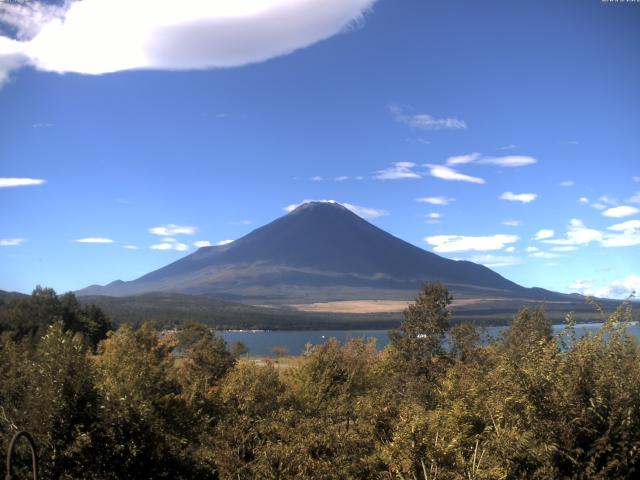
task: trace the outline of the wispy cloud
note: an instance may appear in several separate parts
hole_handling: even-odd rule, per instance
[[[481,255],[476,255],[469,258],[470,261],[484,265],[491,268],[509,266],[521,264],[522,260],[520,258],[512,256],[497,256],[490,254],[483,254]]]
[[[586,197],[581,197],[578,199],[578,203],[583,204],[587,204],[589,203],[589,199]]]
[[[633,175],[632,180],[635,182],[640,182],[640,176],[634,176]]]
[[[553,237],[555,233],[554,230],[550,229],[542,229],[537,232],[534,237],[534,240],[541,240],[551,238]]]
[[[188,250],[189,246],[186,244],[178,242],[164,242],[162,243],[154,244],[150,246],[151,249],[156,250],[165,251],[169,250],[184,251]]]
[[[209,241],[205,240],[201,240],[200,241],[196,241],[193,245],[198,248],[207,247],[212,246],[212,243]]]
[[[596,202],[592,203],[590,206],[598,210],[605,210],[609,206],[617,206],[618,204],[617,200],[607,195],[603,195],[598,198]]]
[[[135,245],[124,245],[123,248],[129,250],[139,250],[140,247]]]
[[[484,165],[492,165],[504,167],[520,167],[530,165],[537,163],[535,158],[528,156],[518,156],[514,155],[497,157],[485,156],[477,152],[458,156],[449,157],[446,162],[447,165],[457,165],[474,163]]]
[[[447,165],[460,165],[465,164],[472,163],[476,161],[482,157],[482,154],[475,152],[468,154],[462,155],[449,157],[446,162]]]
[[[78,243],[93,244],[109,244],[114,243],[114,240],[109,238],[101,237],[88,237],[84,238],[77,239],[74,241]]]
[[[40,70],[61,73],[101,74],[135,69],[180,70],[234,67],[267,60],[305,47],[344,31],[351,24],[361,22],[365,12],[374,4],[375,0],[280,0],[246,1],[156,0],[83,0],[44,10],[37,1],[29,4],[3,2],[3,22],[11,21],[21,34],[18,41],[0,36],[0,80],[6,80],[10,71],[24,65],[31,65]]]
[[[529,203],[535,200],[539,195],[532,193],[527,193],[515,194],[511,192],[505,192],[498,197],[503,200],[510,201],[515,201],[523,203]]]
[[[315,181],[322,181],[325,179],[321,176],[314,176],[310,178],[310,180]]]
[[[228,222],[227,224],[231,225],[242,226],[247,226],[252,224],[253,222],[250,220],[239,220],[241,221],[236,221]]]
[[[439,223],[441,218],[444,216],[440,213],[436,212],[432,212],[424,216],[428,219],[428,223],[433,223],[431,224]]]
[[[632,203],[640,203],[640,192],[638,193],[637,193],[631,197],[630,197],[628,201]]]
[[[435,197],[428,197],[418,198],[414,200],[418,202],[430,204],[434,205],[445,206],[455,201],[455,198],[448,197],[442,196]]]
[[[25,178],[8,178],[4,177],[0,179],[0,188],[7,188],[23,186],[30,186],[41,185],[47,182],[43,179]]]
[[[575,185],[575,181],[571,180],[566,180],[559,183],[559,186],[564,187],[571,187]]]
[[[17,246],[25,242],[27,240],[23,238],[14,238],[12,239],[0,239],[0,247],[13,246]]]
[[[500,250],[509,244],[517,242],[520,238],[515,235],[496,234],[489,236],[471,236],[449,235],[439,235],[426,237],[424,240],[430,245],[434,246],[434,251],[440,253],[472,251],[487,251]]]
[[[510,145],[506,145],[498,148],[500,149],[498,150],[503,150],[503,151],[515,149],[517,148],[517,145],[511,144]]]
[[[32,128],[37,129],[47,128],[51,128],[55,126],[54,125],[53,123],[49,123],[43,122],[41,123],[36,123],[32,124]]]
[[[192,226],[182,226],[174,224],[168,224],[163,226],[153,227],[148,229],[149,233],[161,236],[188,235],[192,235],[196,233],[197,228]]]
[[[620,218],[629,216],[634,215],[640,212],[638,208],[631,206],[619,206],[617,207],[610,208],[602,212],[603,215],[612,218]]]
[[[412,169],[417,165],[411,162],[395,162],[392,166],[386,169],[378,171],[374,177],[375,179],[382,180],[391,180],[410,179],[421,178],[421,175]]]
[[[640,220],[630,220],[624,222],[607,227],[609,230],[616,231],[640,230]]]
[[[283,208],[287,212],[291,212],[303,204],[311,202],[317,202],[338,204],[346,208],[362,218],[370,219],[388,215],[390,214],[385,210],[355,205],[350,203],[342,202],[338,202],[334,200],[318,200],[306,199],[301,202],[296,204],[291,204]]]
[[[550,259],[562,257],[562,255],[556,253],[552,253],[543,251],[537,251],[530,254],[531,257],[535,258]]]
[[[602,245],[605,247],[627,247],[640,245],[640,220],[630,220],[621,223],[612,225],[607,229],[617,233],[606,233],[602,241]]]
[[[555,246],[551,248],[552,251],[557,252],[569,252],[578,250],[578,246],[573,246],[567,245],[565,246]]]
[[[460,181],[478,184],[484,184],[485,180],[481,178],[463,174],[454,169],[444,166],[440,165],[426,164],[425,166],[429,168],[429,174],[434,177],[444,180],[451,181]]]
[[[514,227],[520,226],[522,223],[521,221],[517,220],[507,220],[502,222],[503,225]]]
[[[217,243],[218,246],[221,246],[229,244],[234,242],[234,240],[227,239],[229,240],[222,240]]]
[[[408,127],[429,130],[456,129],[466,129],[468,124],[464,121],[454,117],[437,118],[429,114],[423,113],[409,113],[397,105],[391,105],[389,108],[395,119],[399,122],[410,126]]]

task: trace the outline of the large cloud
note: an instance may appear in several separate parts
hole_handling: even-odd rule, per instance
[[[300,49],[336,34],[361,20],[363,13],[377,0],[83,0],[69,2],[65,8],[53,9],[35,1],[32,7],[4,4],[0,8],[0,21],[11,24],[21,42],[0,36],[0,82],[12,69],[28,63],[43,71],[98,74],[135,69],[161,69],[172,70],[201,69],[238,66],[262,61]],[[39,19],[34,27],[34,18]]]

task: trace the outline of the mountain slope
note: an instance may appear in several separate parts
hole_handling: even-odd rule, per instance
[[[301,302],[369,298],[411,298],[425,281],[438,280],[447,284],[458,297],[495,295],[553,299],[559,295],[540,289],[526,289],[508,280],[486,267],[471,262],[450,260],[419,248],[393,236],[359,217],[341,205],[321,202],[311,202],[227,245],[202,248],[190,255],[130,282],[116,281],[104,287],[92,286],[78,292],[79,295],[103,295],[122,296],[156,292],[167,292],[210,295],[246,301],[283,302]]]

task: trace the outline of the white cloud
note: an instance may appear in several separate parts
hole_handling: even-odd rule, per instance
[[[11,21],[24,33],[19,42],[0,36],[0,79],[6,79],[11,70],[27,64],[44,71],[99,74],[136,69],[182,70],[233,67],[267,60],[305,47],[344,31],[350,26],[362,21],[363,15],[376,0],[222,0],[214,1],[192,0],[84,0],[69,2],[65,7],[51,8],[36,19],[33,13],[38,9],[3,3],[4,21]]]
[[[193,235],[197,231],[196,227],[190,226],[181,226],[173,224],[168,224],[166,225],[149,228],[149,233],[161,236],[188,235]]]
[[[322,181],[324,180],[323,177],[319,176],[314,176],[310,178],[310,180],[315,181]]]
[[[496,267],[500,267],[516,265],[522,263],[522,261],[520,258],[512,256],[497,256],[490,254],[484,254],[482,255],[476,255],[469,258],[470,261],[484,265],[491,268]]]
[[[638,208],[630,206],[620,206],[616,207],[612,207],[601,213],[605,216],[613,218],[620,218],[629,216],[634,215],[640,212]]]
[[[534,158],[529,156],[518,156],[514,155],[498,157],[483,156],[482,154],[476,152],[459,156],[449,157],[446,162],[447,165],[457,165],[475,163],[486,165],[492,165],[504,167],[518,167],[535,164],[538,161]]]
[[[610,229],[608,230],[619,231],[640,230],[640,220],[631,220],[623,222],[606,228]]]
[[[377,173],[374,177],[375,179],[384,180],[394,180],[414,178],[421,178],[421,175],[412,170],[416,166],[415,163],[409,162],[395,162],[392,167],[376,172]]]
[[[514,246],[510,246],[505,249],[505,252],[510,253],[516,252],[514,251],[516,250]]]
[[[12,239],[0,239],[0,247],[11,246],[17,246],[25,242],[26,240],[27,239],[19,238],[14,238]]]
[[[346,181],[350,179],[350,177],[348,176],[339,176],[335,178],[335,181]]]
[[[301,202],[296,204],[291,204],[283,208],[287,212],[291,212],[300,206],[306,203],[313,202],[331,203],[341,205],[362,218],[370,218],[368,219],[389,215],[388,211],[368,207],[364,207],[347,203],[338,202],[334,200],[318,200],[306,199]]]
[[[45,122],[40,122],[42,123],[36,123],[32,124],[32,128],[36,129],[45,128],[51,128],[55,126],[54,124]]]
[[[519,241],[519,236],[511,235],[496,234],[491,236],[471,236],[443,235],[429,236],[424,239],[428,244],[434,246],[434,251],[441,253],[469,251],[484,251],[501,250],[507,245]]]
[[[567,228],[566,238],[557,239],[550,239],[542,240],[543,243],[558,245],[585,245],[595,241],[602,241],[602,233],[597,230],[587,228],[580,219],[571,219]]]
[[[252,224],[253,222],[250,220],[241,220],[239,221],[235,221],[229,222],[227,223],[231,225],[242,226],[247,226]]]
[[[586,197],[580,197],[578,201],[579,203],[583,204],[587,204],[589,203],[589,199]]]
[[[189,249],[189,246],[183,243],[177,242],[165,242],[151,245],[150,248],[154,250],[159,250],[163,251],[168,250],[185,251]]]
[[[138,250],[140,247],[133,245],[124,245],[123,248],[130,250]]]
[[[578,247],[574,246],[555,246],[551,248],[552,251],[557,252],[567,252],[574,251],[578,250]]]
[[[530,246],[526,248],[526,252],[530,253],[539,251],[539,248],[538,248],[534,246]]]
[[[635,195],[630,198],[629,197],[629,202],[636,203],[640,203],[640,193],[636,193]]]
[[[434,205],[445,206],[456,200],[453,198],[441,196],[436,197],[426,197],[414,199],[418,202],[422,203],[426,203]]]
[[[447,165],[455,165],[466,164],[471,163],[481,158],[483,156],[479,153],[475,152],[476,153],[465,154],[467,155],[453,156],[448,158],[446,162]]]
[[[6,188],[24,186],[29,186],[40,185],[46,183],[46,180],[42,179],[26,178],[0,178],[0,188]]]
[[[425,166],[429,168],[429,172],[431,176],[441,179],[449,181],[461,181],[479,184],[484,184],[485,180],[484,179],[463,174],[451,168],[445,166],[439,165],[426,164]]]
[[[540,240],[549,238],[553,237],[555,233],[554,230],[548,229],[542,229],[537,232],[534,237],[535,240]]]
[[[537,161],[535,158],[528,156],[504,156],[502,157],[486,157],[478,161],[478,163],[485,164],[500,166],[505,167],[518,167],[530,165],[537,163]]]
[[[515,227],[520,226],[522,222],[518,220],[507,220],[502,222],[503,225]]]
[[[195,241],[193,245],[198,248],[207,247],[212,246],[211,242],[206,240],[203,240],[199,241]]]
[[[501,194],[499,198],[503,200],[512,201],[516,201],[524,203],[529,203],[535,200],[538,195],[533,193],[527,193],[515,194],[511,192],[506,192]]]
[[[567,180],[559,183],[559,186],[564,187],[570,187],[575,185],[575,182],[571,180]]]
[[[542,251],[537,251],[530,254],[531,257],[548,259],[561,257],[563,255],[560,255],[555,253],[551,253]]]
[[[626,298],[634,292],[640,292],[640,276],[631,274],[622,279],[611,280],[607,282],[599,281],[578,279],[567,287],[572,291],[577,292],[582,294],[604,298],[617,298],[622,299]]]
[[[453,117],[441,118],[437,118],[425,113],[413,114],[408,114],[400,107],[396,105],[391,105],[389,108],[397,121],[406,124],[412,128],[416,128],[428,130],[455,129],[466,129],[467,127],[466,122]]]
[[[516,149],[517,147],[517,145],[511,144],[510,145],[506,145],[499,148],[499,150],[509,150]]]
[[[640,231],[631,231],[616,235],[612,234],[607,234],[602,241],[602,246],[607,247],[625,247],[636,246],[640,245]]]
[[[95,244],[109,244],[114,243],[114,240],[110,239],[111,238],[97,237],[88,237],[84,238],[77,239],[74,241],[78,243]]]
[[[432,219],[440,219],[442,216],[442,214],[434,212],[426,215],[427,218]]]
[[[234,242],[234,240],[222,240],[218,242],[217,245],[220,246],[226,245]]]

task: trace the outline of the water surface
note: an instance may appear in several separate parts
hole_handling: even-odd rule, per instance
[[[228,331],[216,332],[230,345],[234,342],[239,341],[245,344],[249,349],[249,356],[274,356],[273,349],[277,347],[285,347],[290,355],[299,355],[304,352],[306,344],[316,345],[325,342],[330,338],[336,338],[341,344],[352,338],[375,338],[379,349],[385,348],[389,341],[387,330],[325,330],[323,331]],[[596,333],[601,327],[601,323],[576,324],[576,332],[579,337],[589,332]],[[497,337],[506,327],[487,327],[483,337]],[[640,340],[640,325],[634,324],[628,328]],[[564,325],[553,325],[554,334],[563,329]]]

